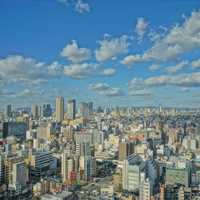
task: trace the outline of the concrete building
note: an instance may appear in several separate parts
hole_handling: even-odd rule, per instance
[[[56,114],[55,112],[56,116],[56,121],[58,122],[62,122],[64,119],[64,98],[60,96],[59,96],[57,97],[56,98]]]
[[[76,115],[76,103],[75,99],[71,99],[73,100],[69,100],[67,104],[67,115],[68,119],[75,119]]]
[[[122,186],[124,190],[132,191],[137,191],[139,190],[141,175],[142,171],[143,173],[145,169],[145,164],[141,159],[141,158],[137,156],[132,155],[128,157],[128,159],[123,161],[122,178]]]

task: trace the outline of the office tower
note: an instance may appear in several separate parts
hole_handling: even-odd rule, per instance
[[[5,170],[4,163],[4,155],[0,154],[0,185],[4,183]]]
[[[87,118],[91,115],[93,114],[93,103],[91,102],[87,103],[85,102],[81,102],[80,107],[80,113],[81,117],[86,118]]]
[[[51,123],[43,122],[42,123],[41,122],[37,128],[37,138],[40,139],[44,139],[46,140],[50,138],[51,134],[53,129],[52,130],[52,125]]]
[[[88,104],[89,110],[89,115],[92,115],[93,113],[93,102],[89,102]]]
[[[68,119],[75,119],[76,109],[76,103],[75,99],[71,99],[73,100],[69,100],[67,104],[67,113]]]
[[[38,105],[32,105],[31,110],[31,112],[33,119],[38,119],[40,115],[40,109]]]
[[[67,152],[63,152],[61,160],[61,171],[62,179],[63,183],[68,183],[70,182],[70,178],[71,174],[73,171],[74,167],[74,163],[73,158],[70,158]]]
[[[90,156],[81,156],[79,162],[80,160],[80,169],[83,173],[83,175],[82,179],[83,179],[87,181],[91,180],[92,176],[94,176],[96,173],[96,159],[94,157]]]
[[[15,189],[22,188],[20,187],[25,187],[27,182],[28,182],[28,169],[25,164],[25,163],[22,157],[18,157],[14,156],[15,157],[10,157],[5,159],[5,180],[6,184],[7,184]]]
[[[12,175],[12,180],[11,184],[14,188],[18,189],[17,188],[25,187],[27,182],[28,182],[29,178],[28,177],[28,170],[25,165],[25,162],[23,161],[19,162],[17,162],[13,164]]]
[[[132,155],[128,157],[128,159],[123,161],[122,176],[122,185],[124,190],[131,191],[133,192],[139,190],[140,183],[140,179],[141,173],[144,173],[145,169],[145,164],[139,156],[134,156]]]
[[[8,137],[8,133],[9,131],[8,128],[9,130],[8,126],[9,128],[9,123],[7,122],[3,122],[3,137],[4,139]]]
[[[30,160],[31,171],[31,175],[35,176],[39,176],[47,174],[50,169],[52,169],[52,166],[54,162],[54,159],[51,152],[47,151],[37,151],[39,152],[34,152],[33,156],[32,154]]]
[[[12,117],[12,105],[10,103],[8,106],[7,104],[6,111],[6,117],[9,117],[7,118]]]
[[[121,142],[119,144],[119,160],[122,161],[126,159],[127,157],[128,156],[132,154],[133,152],[134,154],[134,143],[129,142],[125,141]]]
[[[91,148],[89,143],[76,143],[76,155],[83,156],[90,156],[91,154]]]
[[[23,122],[4,122],[3,125],[3,138],[5,138],[9,136],[13,135],[19,138],[25,138],[26,134],[27,126],[27,124]]]
[[[141,180],[140,186],[139,197],[140,200],[151,200],[151,194],[152,196],[151,189],[151,184],[149,180],[147,179],[143,179],[145,180]]]
[[[60,96],[56,97],[56,121],[58,122],[62,122],[64,119],[64,98]]]
[[[51,117],[52,113],[52,109],[50,104],[45,104],[43,105],[43,109],[42,113],[43,117]]]
[[[80,105],[80,116],[86,118],[89,116],[89,111],[88,104],[84,102],[81,102]]]

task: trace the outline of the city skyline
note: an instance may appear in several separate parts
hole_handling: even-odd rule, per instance
[[[186,1],[173,1],[163,2],[156,0],[152,4],[145,0],[139,1],[117,1],[66,0],[22,1],[1,0],[0,5],[0,23],[1,27],[0,38],[0,103],[3,108],[8,104],[16,106],[50,103],[55,106],[55,96],[63,96],[66,100],[75,99],[79,102],[94,102],[95,106],[102,105],[138,106],[189,107],[199,107],[200,97],[199,89],[200,85],[200,54],[198,50],[200,46],[200,15],[199,4],[198,0]]]

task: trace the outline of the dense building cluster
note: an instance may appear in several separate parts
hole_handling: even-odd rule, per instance
[[[69,200],[183,200],[200,200],[200,113],[198,109],[182,109],[155,107],[115,107],[93,107],[93,102],[82,102],[77,104],[75,99],[70,99],[65,103],[64,98],[60,96],[56,98],[55,105],[46,104],[42,105],[34,105],[30,108],[13,108],[12,104],[7,106],[5,112],[0,112],[0,199],[14,199]]]

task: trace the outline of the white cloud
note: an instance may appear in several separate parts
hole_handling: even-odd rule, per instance
[[[144,89],[145,90],[135,90],[137,91],[133,90],[130,90],[129,93],[130,96],[139,97],[153,96],[152,95],[152,93]]]
[[[192,61],[191,64],[193,68],[200,68],[200,59],[199,59]]]
[[[90,5],[89,4],[82,1],[83,0],[78,0],[75,5],[75,10],[80,13],[89,12],[90,12]]]
[[[15,93],[4,89],[3,91],[1,88],[0,93],[0,97],[11,97],[15,95]]]
[[[99,41],[100,46],[99,49],[96,49],[95,53],[97,61],[103,61],[114,58],[120,54],[125,53],[129,50],[128,49],[129,44],[127,40],[128,40],[127,36],[124,35],[118,38],[105,38],[101,41]]]
[[[78,64],[78,63],[76,64],[72,64],[64,67],[64,75],[68,76],[75,79],[84,79],[97,74],[99,69],[97,64],[85,63]]]
[[[86,12],[90,12],[90,5],[83,0],[56,0],[66,6],[70,6],[70,5],[74,6],[74,10],[77,12],[82,14]]]
[[[132,90],[136,90],[134,91],[139,90],[144,90],[146,86],[145,87],[144,80],[141,78],[133,78],[128,84],[129,89]]]
[[[149,60],[144,57],[144,56],[137,54],[133,55],[129,55],[124,58],[121,62],[123,64],[128,66],[129,67],[130,67],[135,64],[138,63],[147,61]]]
[[[190,63],[187,61],[183,61],[173,66],[169,66],[165,68],[165,71],[172,74],[175,73],[176,73],[181,70]]]
[[[89,49],[85,48],[80,48],[75,40],[74,39],[71,43],[66,45],[61,52],[61,56],[66,58],[71,61],[75,63],[79,63],[90,59],[91,57],[91,51]]]
[[[50,78],[56,77],[55,76],[55,74],[50,74],[49,71],[52,67],[51,65],[47,65],[47,64],[43,62],[39,62],[36,60],[32,58],[26,58],[20,55],[12,55],[5,58],[0,59],[0,76],[1,82],[21,82],[35,84],[40,83],[46,81]],[[61,66],[56,62],[54,64],[53,62],[54,69],[57,65],[57,71]]]
[[[52,63],[53,64],[48,65],[48,74],[56,77],[60,77],[63,73],[63,66],[56,61]]]
[[[129,89],[134,90],[144,90],[149,88],[150,87],[157,87],[170,85],[172,86],[176,86],[184,88],[196,87],[200,87],[200,72],[195,72],[197,73],[191,73],[175,75],[169,75],[153,76],[145,79],[135,78],[134,78],[128,83]]]
[[[182,87],[180,88],[181,92],[189,92],[190,90],[190,88],[186,87]]]
[[[26,88],[28,89],[25,89],[19,93],[18,92],[17,97],[24,97],[22,98],[27,97],[40,96],[44,94],[44,92],[42,91],[34,91],[30,89]]]
[[[119,88],[112,87],[105,83],[97,83],[95,84],[90,84],[89,86],[89,90],[94,91],[101,95],[103,95],[109,97],[117,97],[124,96],[124,95],[123,91]]]
[[[179,56],[183,54],[199,48],[200,46],[200,11],[193,11],[190,17],[186,18],[183,24],[172,27],[165,36],[161,39],[156,40],[156,41],[152,48],[150,49],[145,53],[148,58],[151,59],[164,61],[177,58]]]
[[[116,70],[113,68],[106,68],[108,69],[104,69],[101,73],[101,75],[108,76],[112,76],[116,74]]]
[[[91,84],[89,85],[89,89],[93,91],[103,91],[111,89],[110,88],[110,86],[108,84],[104,83],[97,83],[95,84]]]
[[[148,22],[142,17],[141,17],[137,19],[136,28],[135,26],[135,31],[138,36],[138,40],[141,41],[143,38],[147,30],[148,26]]]
[[[108,90],[100,92],[101,95],[104,95],[110,97],[119,97],[124,96],[124,95],[123,91],[119,88],[111,88]]]
[[[152,71],[156,71],[160,69],[161,68],[160,65],[156,64],[151,64],[153,65],[149,66],[149,70]]]

